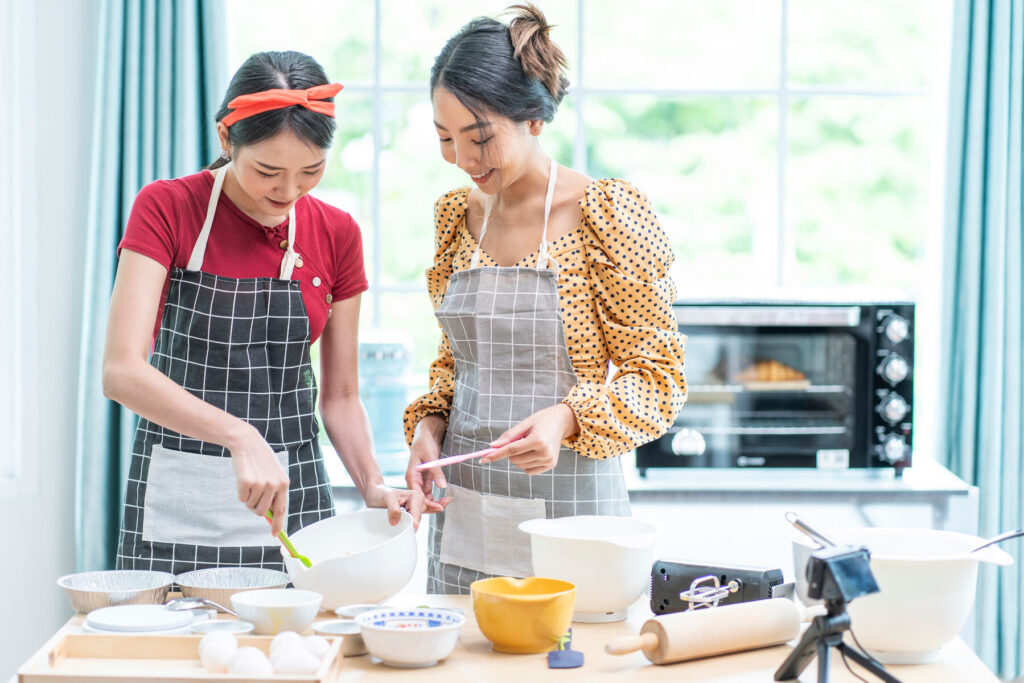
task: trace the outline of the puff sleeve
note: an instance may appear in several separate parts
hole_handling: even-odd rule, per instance
[[[435,242],[435,254],[433,264],[426,271],[428,290],[431,302],[435,310],[440,306],[446,292],[458,246],[458,228],[464,220],[469,189],[465,187],[445,193],[434,204]],[[442,330],[438,348],[438,354],[429,369],[429,391],[416,399],[404,410],[403,421],[406,442],[411,444],[415,428],[423,417],[430,414],[442,414],[447,419],[451,406],[454,390],[454,361],[447,337]]]
[[[563,401],[572,409],[581,429],[565,443],[583,456],[601,459],[619,455],[666,433],[685,401],[684,352],[685,336],[679,333],[672,307],[677,292],[668,271],[675,257],[645,194],[623,180],[604,180],[589,185],[582,203],[588,278],[599,326],[610,362],[616,367],[608,383],[579,382]]]

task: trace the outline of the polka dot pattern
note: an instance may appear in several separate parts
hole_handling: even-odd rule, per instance
[[[559,265],[558,292],[568,352],[579,383],[563,401],[575,412],[581,432],[564,443],[585,457],[602,459],[618,455],[665,434],[685,401],[684,352],[685,336],[679,333],[671,306],[677,296],[675,286],[667,272],[675,257],[647,197],[625,180],[597,180],[587,186],[579,203],[583,216],[580,226],[551,243],[551,254]],[[477,243],[467,228],[465,218],[469,188],[459,188],[440,197],[435,204],[435,259],[426,273],[429,294],[435,309],[442,303],[451,273],[468,268]],[[454,363],[448,341],[442,332],[437,356],[430,368],[430,392],[416,399],[405,411],[404,422],[408,442],[421,418],[432,413],[448,414],[454,388]],[[535,267],[536,251],[515,265]],[[484,251],[480,252],[480,266],[497,265]]]

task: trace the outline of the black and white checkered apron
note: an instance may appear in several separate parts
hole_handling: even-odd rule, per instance
[[[238,279],[207,274],[200,269],[226,171],[226,166],[216,176],[204,225],[186,269],[171,269],[169,292],[150,363],[195,396],[255,426],[276,454],[290,479],[287,531],[292,532],[334,514],[333,499],[317,440],[319,429],[314,413],[317,390],[310,362],[310,327],[298,281],[290,279],[294,262],[295,214],[290,212],[288,243],[279,279],[265,277]],[[196,569],[219,566],[254,566],[283,569],[280,551],[267,523],[239,501],[229,450],[215,444],[191,438],[141,418],[136,431],[127,485],[117,562],[117,568],[162,570],[177,574]]]
[[[479,245],[483,241],[491,206],[489,201],[478,245],[469,269],[452,273],[446,295],[435,313],[450,343],[454,361],[455,383],[453,402],[441,451],[441,457],[484,449],[510,427],[538,411],[561,402],[578,382],[567,352],[557,290],[557,264],[549,257],[546,230],[558,167],[552,159],[545,210],[544,227],[537,267],[478,267]],[[630,515],[629,501],[619,458],[594,460],[562,447],[556,468],[531,477],[505,459],[485,465],[474,459],[446,467],[447,491],[453,498],[446,511],[430,518],[427,593],[468,593],[472,581],[496,575],[523,577],[533,575],[529,537],[517,528],[521,520],[578,515]]]

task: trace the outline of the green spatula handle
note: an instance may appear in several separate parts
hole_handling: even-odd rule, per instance
[[[290,553],[292,557],[300,560],[307,568],[311,567],[311,563],[309,559],[297,552],[284,530],[282,530],[278,536],[279,539]],[[272,523],[273,519],[273,515],[272,511],[268,510],[265,516],[268,521]]]

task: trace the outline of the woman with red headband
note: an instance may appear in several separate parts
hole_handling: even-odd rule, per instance
[[[104,393],[140,415],[128,477],[116,566],[181,572],[213,566],[283,567],[274,536],[285,526],[290,533],[335,513],[318,441],[317,388],[310,362],[310,343],[321,337],[321,411],[327,432],[368,506],[388,507],[391,523],[397,523],[403,506],[417,520],[428,506],[421,492],[384,487],[357,386],[357,330],[360,294],[367,289],[359,228],[349,214],[307,195],[322,178],[335,127],[335,96],[343,86],[330,83],[317,61],[297,52],[265,52],[251,56],[234,76],[216,118],[222,158],[198,174],[148,184],[136,197],[119,250],[119,263],[110,306],[103,370]],[[261,517],[272,511],[272,529]]]

